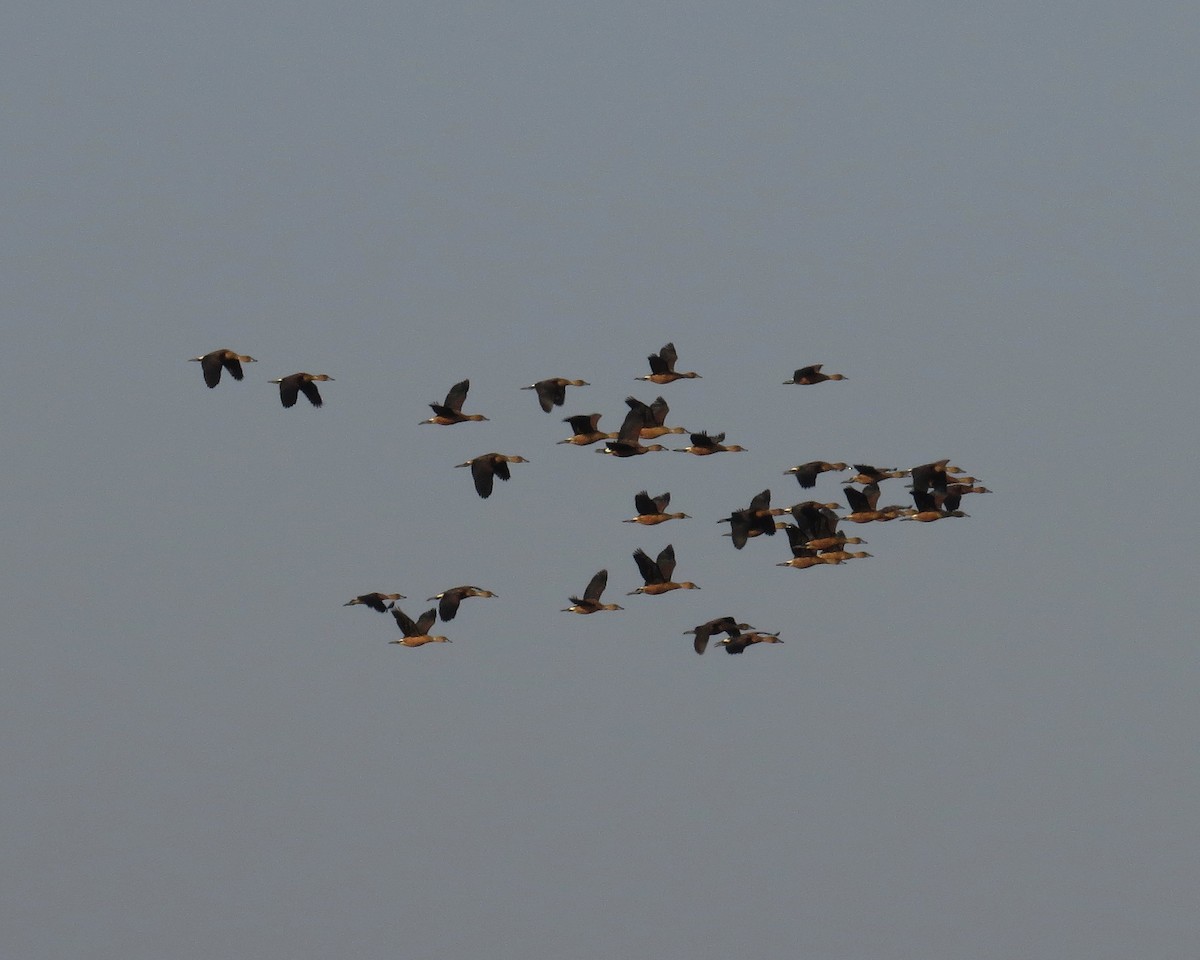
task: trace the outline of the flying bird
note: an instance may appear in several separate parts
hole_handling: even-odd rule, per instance
[[[584,591],[583,597],[569,596],[572,605],[560,612],[572,612],[577,614],[586,615],[601,611],[620,610],[625,609],[616,604],[600,602],[600,598],[606,587],[608,574],[607,570],[600,570],[592,577]]]
[[[200,362],[204,381],[210,389],[215,387],[220,381],[223,369],[227,370],[235,380],[241,381],[243,377],[242,363],[258,362],[252,356],[240,355],[230,349],[220,349],[198,357],[190,358],[190,362]]]
[[[659,595],[679,589],[695,590],[700,588],[690,581],[678,582],[672,580],[676,562],[673,546],[669,544],[659,554],[656,560],[652,560],[642,549],[636,550],[633,555],[645,584],[628,593],[628,595],[644,594],[649,595]]]
[[[430,643],[444,643],[451,642],[447,637],[438,635],[430,635],[428,631],[436,620],[437,615],[436,610],[432,608],[421,615],[415,622],[398,608],[393,608],[391,612],[403,634],[402,639],[393,639],[388,643],[414,647]]]
[[[508,463],[529,463],[526,459],[520,456],[510,456],[492,452],[471,459],[463,463],[457,464],[456,467],[470,467],[475,488],[479,496],[486,499],[492,494],[494,477],[498,477],[503,481],[508,481],[511,477]]]
[[[279,384],[281,404],[286,408],[292,407],[296,404],[300,391],[304,394],[313,406],[319,408],[324,404],[315,382],[333,381],[334,378],[324,374],[316,375],[303,372],[299,372],[270,382]]]
[[[559,377],[542,380],[521,389],[530,390],[535,390],[541,407],[546,412],[550,412],[554,406],[564,406],[567,386],[581,387],[590,385],[587,381],[576,379],[568,379]]]
[[[452,588],[429,598],[428,601],[439,600],[438,615],[443,622],[453,620],[456,615],[460,604],[462,600],[470,597],[493,598],[498,596],[494,593],[469,584]]]
[[[843,374],[826,374],[821,371],[823,364],[813,364],[795,370],[793,379],[782,382],[786,384],[793,384],[810,385],[828,381],[839,381],[847,379]]]
[[[697,372],[676,372],[675,367],[678,357],[674,343],[668,343],[656,354],[649,354],[648,360],[651,370],[649,375],[638,377],[634,379],[652,382],[660,385],[670,383],[680,379],[692,379],[701,377]]]
[[[361,595],[347,602],[344,606],[359,605],[364,605],[383,614],[394,605],[394,601],[407,598],[397,593],[387,594],[373,592]],[[387,603],[384,601],[392,601]]]
[[[470,421],[487,421],[487,417],[481,414],[464,414],[461,409],[470,387],[470,379],[465,379],[452,386],[447,394],[443,404],[429,403],[430,408],[434,411],[434,416],[420,423],[424,424],[450,425]]]

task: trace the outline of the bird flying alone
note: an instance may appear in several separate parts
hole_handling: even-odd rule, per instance
[[[334,378],[324,374],[316,375],[303,372],[298,372],[269,382],[279,384],[281,402],[284,408],[290,408],[296,404],[300,391],[304,394],[313,406],[319,408],[324,404],[315,382],[333,381]]]
[[[643,525],[656,525],[674,519],[684,519],[690,517],[686,513],[680,512],[667,513],[666,509],[670,502],[670,492],[665,492],[655,497],[650,497],[646,490],[635,493],[635,506],[639,515],[622,521],[628,523],[637,523]]]
[[[462,414],[462,406],[466,398],[470,385],[469,379],[465,379],[452,386],[447,394],[443,404],[429,403],[430,408],[434,411],[434,416],[420,423],[425,424],[450,425],[470,421],[487,421],[487,417],[481,414]]]
[[[471,459],[463,463],[457,464],[456,467],[470,467],[475,488],[479,496],[486,499],[492,494],[495,476],[504,481],[508,481],[511,477],[508,463],[528,463],[529,461],[520,456],[508,455],[492,452]]]
[[[359,605],[364,605],[381,613],[385,612],[393,606],[396,599],[407,599],[402,595],[397,593],[387,594],[373,592],[356,597],[344,604],[344,606]]]
[[[659,595],[676,590],[683,589],[695,590],[700,588],[690,581],[678,582],[672,580],[676,562],[673,545],[668,544],[653,561],[640,547],[633,555],[644,581],[644,585],[633,590],[628,595],[644,594],[649,595]]]
[[[602,611],[623,610],[624,608],[616,604],[600,602],[600,598],[607,584],[608,573],[606,569],[602,569],[593,576],[585,589],[583,597],[569,596],[572,605],[560,612],[570,612],[583,615],[587,615]]]
[[[447,637],[438,635],[430,635],[429,631],[436,620],[437,614],[436,609],[432,608],[421,615],[415,622],[398,608],[393,608],[391,612],[403,634],[402,638],[388,641],[392,644],[399,644],[410,647],[415,647],[430,643],[444,643],[451,642]]]
[[[838,381],[848,379],[842,373],[826,374],[821,371],[823,364],[814,364],[794,370],[793,379],[782,382],[786,385],[791,384],[811,385],[829,381]]]
[[[535,390],[542,410],[549,413],[554,406],[561,406],[565,403],[566,387],[571,386],[581,387],[590,385],[587,381],[576,379],[568,379],[559,377],[542,380],[521,389]]]
[[[651,374],[635,378],[639,380],[651,382],[662,385],[681,379],[689,379],[700,378],[699,374],[693,371],[685,372],[676,372],[675,367],[678,357],[674,343],[667,343],[658,353],[649,355],[647,359],[651,370]]]
[[[461,601],[469,597],[495,598],[497,594],[472,585],[465,585],[455,587],[429,598],[428,601],[439,600],[438,615],[443,622],[453,620],[457,613]]]
[[[201,356],[190,358],[190,362],[200,362],[204,381],[209,388],[215,388],[220,381],[223,369],[227,370],[235,380],[241,381],[243,377],[242,363],[258,362],[254,358],[246,355],[240,355],[229,349],[220,349]]]

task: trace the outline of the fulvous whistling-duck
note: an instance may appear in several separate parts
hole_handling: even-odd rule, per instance
[[[770,508],[770,490],[767,489],[754,496],[747,508],[736,510],[728,517],[717,522],[728,522],[731,526],[730,535],[736,549],[743,549],[749,537],[761,534],[773,536],[777,528],[774,518],[789,512],[786,508]]]
[[[739,636],[743,630],[753,630],[750,624],[737,622],[731,617],[726,616],[714,619],[684,632],[684,635],[694,635],[694,648],[696,653],[702,655],[705,651],[710,638],[713,634],[725,632],[729,637]]]
[[[461,409],[470,387],[470,379],[465,379],[451,387],[446,396],[444,404],[429,403],[430,408],[434,411],[435,416],[420,422],[442,425],[450,425],[470,421],[487,421],[487,417],[481,414],[463,414]]]
[[[908,476],[908,471],[903,470],[879,468],[872,465],[862,464],[853,464],[853,468],[859,472],[855,476],[843,482],[854,483],[865,484],[878,483],[884,479]]]
[[[990,489],[980,485],[974,485],[975,478],[971,478],[971,484],[965,482],[953,483],[947,485],[947,493],[962,495],[974,493],[975,494],[992,493]]]
[[[626,458],[654,451],[662,451],[667,449],[660,444],[643,445],[640,441],[640,432],[645,420],[642,413],[638,408],[631,408],[625,418],[619,431],[617,440],[607,440],[605,449],[597,452],[622,458]]]
[[[204,380],[209,388],[214,388],[220,381],[223,368],[227,370],[234,379],[239,381],[243,379],[242,363],[258,362],[252,357],[238,354],[228,349],[220,349],[195,358],[190,358],[190,362],[200,362]]]
[[[663,397],[657,397],[654,402],[648,405],[630,395],[625,402],[631,409],[640,412],[642,416],[642,425],[639,431],[639,439],[654,439],[667,434],[680,434],[688,432],[681,426],[669,427],[665,425],[665,420],[670,408]]]
[[[565,402],[566,386],[573,386],[577,387],[590,385],[587,381],[575,379],[568,379],[559,377],[542,380],[521,389],[535,390],[541,407],[546,412],[550,412],[554,406],[562,406]]]
[[[471,597],[492,598],[497,597],[495,593],[480,588],[476,586],[465,585],[452,588],[427,599],[431,601],[436,600],[440,601],[438,608],[438,615],[443,622],[453,620],[463,599]]]
[[[779,632],[769,633],[754,632],[723,637],[717,643],[724,648],[727,654],[742,654],[748,646],[760,643],[775,644],[780,644],[784,642],[779,637]]]
[[[383,613],[393,606],[395,600],[407,598],[397,593],[387,594],[374,592],[361,595],[344,604],[345,606],[356,605],[365,605],[376,611]],[[384,601],[393,601],[386,605]]]
[[[768,525],[772,531],[784,530],[793,525],[783,521],[764,521],[762,526],[749,528],[745,533],[746,540],[753,539],[767,533]],[[721,535],[724,537],[734,538],[735,534],[732,530]],[[717,522],[725,522],[731,518],[726,518]]]
[[[782,382],[786,384],[793,384],[810,385],[828,381],[839,381],[847,379],[843,374],[826,374],[821,371],[823,364],[814,364],[794,370],[793,379]]]
[[[704,456],[722,452],[749,452],[739,445],[724,445],[725,432],[711,435],[703,432],[689,434],[692,444],[684,448],[675,448],[676,452],[684,452],[699,456]]]
[[[647,491],[643,490],[635,494],[635,506],[638,512],[638,516],[622,521],[628,523],[638,523],[644,525],[656,525],[674,519],[691,518],[684,512],[667,513],[666,509],[670,501],[670,493],[667,492],[653,498],[648,495]]]
[[[569,597],[572,606],[565,608],[560,612],[570,612],[586,615],[600,611],[623,610],[624,608],[616,604],[600,602],[600,598],[607,584],[607,570],[600,570],[595,574],[586,587],[582,598],[574,596]]]
[[[788,561],[780,562],[775,565],[792,567],[798,569],[805,569],[822,564],[817,551],[807,546],[807,531],[793,525],[785,525],[784,529],[787,536],[792,557]]]
[[[602,440],[613,439],[617,438],[618,433],[607,433],[598,430],[598,421],[603,414],[597,413],[579,415],[563,418],[563,422],[570,423],[574,435],[568,438],[557,442],[559,444],[570,444],[580,446],[590,445]]]
[[[701,589],[693,582],[676,582],[671,579],[676,565],[676,560],[673,545],[669,545],[658,554],[657,560],[653,560],[641,549],[636,550],[633,555],[645,584],[628,593],[632,596],[638,594],[658,595],[679,589]]]
[[[268,382],[279,384],[280,396],[283,407],[290,408],[296,404],[299,393],[303,392],[312,405],[319,408],[324,403],[314,381],[333,381],[334,378],[324,374],[316,375],[300,372]]]
[[[868,558],[874,556],[868,552],[864,551],[826,550],[819,553],[818,558],[822,563],[829,564],[839,564],[846,560],[860,558]]]
[[[818,566],[823,566],[825,563],[816,551],[807,551],[796,555],[786,561],[775,563],[778,566],[790,567],[796,569],[806,569]]]
[[[875,521],[882,522],[894,519],[909,511],[908,508],[896,505],[880,508],[876,507],[880,496],[880,489],[877,483],[866,484],[861,491],[847,485],[843,491],[851,512],[840,519],[850,522],[863,523]]]
[[[813,488],[816,484],[818,475],[823,472],[847,470],[847,463],[832,463],[821,461],[812,461],[788,469],[785,473],[795,475],[800,486],[806,489]]]
[[[967,517],[970,516],[959,509],[961,494],[943,494],[936,492],[924,492],[913,489],[912,494],[917,508],[900,519],[928,522],[951,517]]]
[[[948,479],[947,475],[956,469],[949,466],[950,460],[946,458],[938,461],[924,464],[911,468],[912,490],[919,492],[927,492],[931,487],[935,490],[944,493],[947,487]]]
[[[792,505],[790,511],[796,522],[798,532],[795,536],[801,538],[802,543],[813,540],[838,536],[837,525],[840,519],[834,511],[837,504],[825,504],[814,501],[806,501]]]
[[[860,537],[849,537],[839,531],[834,535],[826,537],[810,539],[804,545],[810,549],[821,551],[835,550],[848,545],[864,544],[868,542]]]
[[[697,372],[678,372],[674,369],[678,356],[673,343],[667,343],[658,353],[649,355],[648,360],[651,370],[651,374],[634,379],[652,382],[660,385],[669,383],[679,379],[691,379],[701,377]]]
[[[470,467],[475,488],[480,498],[489,498],[493,489],[493,478],[498,477],[503,481],[508,481],[511,477],[508,463],[528,463],[529,461],[520,456],[508,455],[492,452],[471,459],[454,466],[459,467]]]
[[[415,622],[398,608],[393,607],[391,612],[403,634],[402,638],[388,641],[392,644],[399,644],[410,647],[415,647],[430,643],[445,643],[452,642],[446,637],[427,633],[437,618],[436,609],[432,608],[421,615]]]

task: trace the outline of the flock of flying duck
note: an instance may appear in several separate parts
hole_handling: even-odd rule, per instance
[[[872,557],[870,553],[845,549],[867,541],[838,529],[840,522],[860,524],[895,520],[925,522],[969,516],[959,508],[964,495],[992,492],[945,459],[905,469],[881,468],[872,465],[811,461],[787,469],[804,490],[815,487],[820,474],[855,470],[855,475],[841,482],[849,513],[838,515],[841,504],[808,500],[785,507],[771,507],[769,488],[754,496],[748,505],[717,522],[728,523],[734,548],[742,549],[751,538],[785,531],[792,557],[776,565],[798,569],[841,564],[847,560]],[[618,432],[599,430],[600,413],[567,416],[573,435],[558,443],[581,446],[605,443],[599,453],[626,458],[669,449],[698,456],[745,451],[741,445],[725,445],[725,434],[692,433],[665,423],[670,408],[662,396],[647,404],[631,396],[625,401],[629,409]],[[465,598],[494,598],[497,594],[473,585],[461,585],[427,599],[438,603],[414,620],[394,605],[404,595],[373,592],[354,597],[345,606],[362,605],[394,617],[402,636],[389,642],[410,647],[451,641],[446,637],[429,633],[437,620],[452,621]],[[689,629],[696,654],[703,654],[712,638],[729,654],[742,654],[749,645],[783,643],[778,632],[763,632],[726,615]],[[673,580],[676,563],[674,547],[670,543],[653,559],[640,548],[632,554],[644,583],[628,594],[658,596],[677,590],[700,590],[694,582]],[[529,462],[520,456],[489,452],[455,466],[469,467],[476,492],[482,499],[492,495],[495,479],[510,480],[509,464]],[[434,415],[420,423],[448,426],[489,419],[480,413],[462,413],[471,382],[464,380],[452,385],[442,403],[429,403]],[[315,383],[333,381],[329,375],[298,372],[268,382],[278,384],[283,408],[295,406],[301,393],[317,408],[324,403]],[[198,357],[206,386],[216,388],[224,370],[239,382],[244,376],[242,365],[256,359],[223,348]],[[670,492],[651,497],[644,489],[634,496],[636,515],[624,521],[650,527],[689,516],[684,512],[668,512]],[[672,342],[648,357],[650,373],[635,379],[660,385],[701,376],[694,371],[676,371],[677,353]],[[625,609],[601,600],[609,575],[604,568],[595,573],[580,596],[571,596],[566,612],[584,615]],[[522,388],[535,391],[542,411],[565,405],[566,388],[590,385],[581,379],[549,378]],[[879,505],[883,480],[909,477],[913,504]],[[785,384],[810,385],[847,379],[841,373],[822,373],[822,363],[798,368]],[[688,432],[690,445],[670,448],[645,441]]]

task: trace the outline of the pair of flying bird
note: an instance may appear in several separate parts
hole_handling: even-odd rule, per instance
[[[235,380],[241,381],[244,376],[242,364],[257,362],[252,356],[238,354],[230,349],[221,349],[190,359],[200,363],[204,380],[209,389],[214,388],[220,383],[223,370],[228,372]],[[323,401],[315,382],[331,381],[335,379],[325,374],[314,375],[306,372],[298,372],[269,382],[279,384],[281,403],[286,408],[294,406],[301,391],[315,408],[322,406]]]

